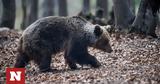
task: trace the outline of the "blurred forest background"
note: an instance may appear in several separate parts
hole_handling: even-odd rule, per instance
[[[134,32],[155,37],[157,37],[156,33],[155,33],[157,25],[159,26],[159,17],[158,12],[160,4],[160,0],[1,0],[0,3],[1,8],[0,11],[0,27],[7,27],[11,29],[21,29],[23,30],[32,23],[36,20],[42,17],[51,16],[74,16],[78,15],[83,17],[89,21],[94,24],[98,24],[104,26],[108,25],[112,25],[113,28],[114,26],[114,31],[126,32],[129,33]]]
[[[67,5],[66,11],[67,9],[67,15],[69,16],[73,16],[78,15],[79,12],[83,10],[84,10],[83,7],[86,2],[83,1],[89,1],[90,5],[89,3],[90,7],[89,9],[93,15],[94,13],[95,15],[95,12],[98,7],[97,4],[98,6],[97,2],[98,0],[64,0],[64,1],[68,2],[66,3]],[[36,0],[34,0],[38,2],[38,18],[39,18],[43,17],[43,12],[47,11],[46,9],[45,11],[44,1],[47,2],[45,1],[53,2],[49,4],[53,5],[51,7],[53,8],[50,8],[47,10],[52,9],[52,13],[54,13],[51,15],[58,16],[59,16],[59,9],[60,11],[58,1],[62,1],[63,3],[63,0]],[[23,15],[21,14],[23,14],[22,7],[22,1],[24,1],[24,2],[28,0],[15,0],[16,2],[16,14],[15,29],[20,29],[21,27],[22,19]],[[105,4],[107,8],[107,16],[104,17],[108,17],[106,18],[109,19],[109,15],[108,14],[111,12],[113,4],[112,0],[100,0],[98,1],[106,1],[106,3],[104,3]],[[135,2],[135,10],[137,11],[140,1],[141,0],[134,0]],[[3,7],[2,9],[2,1],[0,0],[0,20],[2,16]],[[29,3],[28,6],[30,5]],[[102,4],[104,4],[102,3],[100,3]]]

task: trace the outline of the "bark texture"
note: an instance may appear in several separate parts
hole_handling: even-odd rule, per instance
[[[22,2],[22,9],[23,15],[22,19],[21,28],[23,31],[25,29],[27,25],[26,24],[27,12],[27,1],[25,0],[21,0]]]
[[[135,15],[135,0],[128,0],[130,9]]]
[[[108,0],[97,0],[97,6],[98,10],[99,8],[104,10],[104,18],[106,18],[107,20],[108,16]]]
[[[67,0],[58,0],[59,6],[59,16],[67,16],[68,15],[67,10]]]
[[[84,14],[88,14],[90,11],[90,0],[83,0],[83,7],[82,11]]]
[[[51,16],[55,15],[54,14],[54,0],[43,0],[42,5],[42,17]]]
[[[113,0],[114,9],[115,21],[115,27],[119,30],[125,29],[129,28],[130,24],[132,24],[133,21],[135,16],[134,15],[132,11],[130,9],[128,0]]]
[[[155,30],[157,24],[157,20],[158,16],[153,14],[152,11],[151,7],[147,1],[148,0],[141,0],[139,8],[138,13],[132,25],[132,28],[131,32],[135,32],[143,34],[150,35],[154,37],[156,37]]]
[[[28,4],[29,2],[29,8],[27,10],[27,24],[26,22],[27,26],[34,22],[34,21],[38,19],[38,0],[29,0]]]
[[[16,14],[16,10],[15,5],[16,7],[15,0],[2,0],[3,8],[3,9],[2,13],[3,11],[0,25],[0,27],[7,27],[11,29],[14,29],[15,21]]]

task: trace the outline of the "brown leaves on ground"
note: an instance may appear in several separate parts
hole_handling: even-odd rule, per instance
[[[39,73],[38,70],[37,66],[33,63],[32,62],[28,65],[26,67],[26,83],[52,83],[76,83],[93,83],[118,84],[120,83],[125,84],[136,83],[159,84],[160,82],[160,41],[157,39],[152,38],[148,37],[142,38],[142,36],[134,34],[120,35],[118,39],[116,35],[112,33],[111,40],[112,47],[114,51],[111,54],[107,53],[91,48],[89,48],[89,50],[90,54],[95,55],[97,59],[101,62],[102,66],[98,69],[91,68],[88,66],[83,66],[82,68],[80,65],[78,70],[70,70],[65,64],[63,56],[63,53],[57,54],[54,58],[53,56],[51,67],[56,70],[53,72],[43,73]],[[12,67],[15,62],[17,43],[18,45],[18,38],[21,36],[15,31],[13,31],[9,33],[6,33],[6,39],[0,39],[0,70],[0,81],[3,83],[5,80],[5,71],[6,67]]]

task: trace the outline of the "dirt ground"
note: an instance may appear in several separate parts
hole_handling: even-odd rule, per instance
[[[112,33],[111,40],[111,44],[114,51],[112,53],[108,53],[104,52],[91,48],[89,48],[89,50],[90,54],[95,55],[97,59],[101,62],[102,66],[101,67],[97,69],[91,68],[88,66],[83,66],[82,68],[80,65],[78,70],[71,70],[65,65],[63,56],[63,52],[53,57],[51,65],[53,69],[57,69],[55,71],[46,73],[39,73],[38,70],[37,66],[32,62],[30,62],[30,64],[26,66],[26,83],[31,84],[37,84],[41,83],[46,84],[52,84],[56,83],[61,84],[68,84],[72,83],[79,84],[83,83],[98,84],[151,84],[160,84],[160,40],[149,37],[145,37],[135,34],[120,35],[120,36],[113,34]],[[0,33],[0,84],[6,83],[5,82],[5,71],[6,67],[12,67],[15,62],[17,43],[18,45],[18,38],[21,36],[15,31],[7,31],[6,33],[2,35]]]

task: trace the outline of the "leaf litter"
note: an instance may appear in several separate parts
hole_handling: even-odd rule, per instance
[[[26,83],[31,84],[29,83],[36,84],[34,83],[51,84],[55,83],[66,84],[75,83],[82,84],[80,83],[99,84],[131,84],[135,83],[140,84],[160,84],[160,40],[158,39],[153,38],[149,37],[144,37],[140,35],[136,34],[133,34],[119,35],[119,38],[117,40],[116,34],[112,34],[111,37],[111,44],[114,51],[111,53],[107,53],[96,49],[90,48],[88,49],[89,53],[95,56],[101,62],[102,66],[99,69],[91,68],[88,66],[79,66],[78,70],[73,70],[69,69],[65,63],[63,56],[65,54],[62,52],[53,56],[51,66],[56,71],[44,73],[40,73],[38,72],[38,68],[35,63],[31,62],[26,66]],[[6,78],[5,77],[5,71],[6,67],[13,67],[13,66],[15,62],[19,37],[22,35],[16,31],[11,30],[7,30],[6,33],[2,34],[0,30],[0,81],[1,83],[5,83]]]

